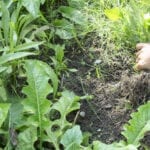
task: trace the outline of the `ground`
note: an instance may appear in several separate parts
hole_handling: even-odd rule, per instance
[[[96,54],[91,60],[90,52],[85,55],[82,53],[77,53],[72,56],[67,58],[70,60],[69,67],[79,70],[75,73],[71,73],[69,77],[65,76],[63,77],[62,81],[66,88],[70,89],[79,95],[89,94],[94,96],[92,100],[85,100],[81,102],[81,108],[78,113],[79,114],[77,118],[76,123],[81,125],[82,131],[89,131],[92,135],[90,140],[100,140],[106,143],[111,143],[114,141],[118,141],[122,139],[121,132],[123,130],[123,126],[130,118],[130,114],[137,110],[138,106],[146,102],[150,97],[150,74],[147,72],[135,72],[131,69],[132,67],[128,68],[128,67],[121,68],[117,66],[111,67],[112,70],[108,71],[109,76],[105,78],[101,77],[99,79],[96,75],[95,70],[92,66],[94,61],[97,56]],[[147,135],[146,140],[143,141],[149,145],[150,145],[150,136]],[[108,70],[110,67],[108,64]],[[123,62],[119,62],[121,63],[117,65],[119,65]]]

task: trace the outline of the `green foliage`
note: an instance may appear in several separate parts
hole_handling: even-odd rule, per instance
[[[130,1],[125,0],[119,1],[114,0],[98,1],[71,0],[61,1],[35,0],[31,1],[27,0],[8,0],[6,1],[0,1],[0,74],[0,130],[1,138],[4,142],[0,143],[0,147],[7,149],[25,150],[44,149],[54,149],[59,150],[61,146],[66,150],[115,150],[137,150],[140,145],[140,141],[146,132],[150,130],[150,104],[149,102],[139,108],[137,112],[132,114],[132,119],[125,125],[122,133],[127,140],[116,143],[106,144],[99,141],[95,141],[89,145],[89,135],[82,133],[79,126],[72,123],[67,119],[71,112],[74,112],[80,108],[80,99],[87,98],[87,96],[81,97],[75,95],[74,93],[67,90],[58,93],[59,85],[59,77],[61,77],[61,71],[68,71],[67,65],[64,57],[66,45],[74,40],[82,49],[81,41],[77,38],[83,39],[87,33],[92,32],[96,33],[102,43],[102,50],[105,46],[106,51],[110,49],[109,44],[114,43],[116,49],[127,49],[134,46],[137,41],[148,41],[150,38],[149,34],[150,28],[150,19],[148,15],[149,2],[147,0],[139,1]],[[27,79],[24,85],[25,78],[21,78],[23,86],[22,93],[16,87],[14,90],[17,96],[9,95],[12,91],[6,88],[7,74],[15,76],[16,72],[21,72]],[[98,78],[102,69],[95,65]],[[28,56],[33,57],[34,59],[19,61]],[[44,60],[44,62],[37,60],[37,58]],[[39,57],[34,56],[39,54]],[[43,44],[40,48],[38,47]]]
[[[5,87],[4,89],[4,84],[1,78],[0,81],[0,103],[2,101],[3,102],[7,100],[7,95]]]
[[[10,106],[10,104],[6,103],[0,103],[0,127],[1,127],[7,116]]]
[[[82,142],[83,138],[82,133],[79,126],[75,126],[72,128],[67,130],[63,136],[62,135],[62,140],[60,141],[62,145],[63,144],[65,148],[66,149],[72,149],[70,148],[74,147],[74,149],[80,149],[80,145]]]
[[[53,31],[55,37],[55,34],[59,36],[59,38],[66,40],[69,39],[75,38],[79,36],[79,37],[86,34],[86,33],[90,31],[86,31],[88,26],[88,22],[87,19],[88,19],[85,15],[83,9],[85,7],[86,3],[87,2],[81,1],[68,1],[69,6],[63,6],[63,5],[58,7],[58,9],[53,12],[55,12],[53,18],[54,18],[52,24],[55,27]],[[60,13],[62,16],[62,17],[58,19],[58,17],[57,17]],[[83,7],[81,7],[82,5]]]
[[[51,120],[51,125],[50,126],[46,131],[49,138],[48,142],[49,141],[52,142],[56,149],[58,149],[59,141],[60,137],[63,135],[64,131],[72,125],[73,124],[66,120],[66,118],[71,112],[76,110],[80,108],[80,102],[79,104],[80,97],[76,96],[73,92],[68,91],[64,91],[63,93],[62,91],[62,95],[58,101],[59,102],[54,103],[52,107],[51,108],[50,115],[51,117],[52,118],[55,113],[60,114],[60,116],[54,121],[52,121],[54,119],[52,119]]]
[[[28,128],[24,131],[19,134],[18,138],[19,140],[18,139],[18,144],[16,150],[21,150],[19,149],[26,150],[34,150],[35,148],[34,147],[34,143],[37,139],[37,129],[36,128],[31,126],[31,127]]]
[[[65,39],[65,40],[73,38],[75,33],[75,29],[74,25],[67,20],[65,19],[55,19],[53,23],[53,24],[56,28],[56,30],[55,34],[59,36],[61,39]]]
[[[43,44],[43,42],[37,42],[34,38],[34,41],[31,36],[33,36],[31,31],[35,30],[36,26],[33,24],[33,20],[35,19],[31,14],[27,14],[27,13],[22,14],[22,11],[23,7],[20,1],[15,1],[9,0],[7,1],[0,1],[0,5],[2,6],[0,9],[1,18],[0,21],[0,70],[0,74],[1,80],[4,80],[2,85],[1,83],[0,87],[1,91],[0,93],[0,97],[2,97],[2,99],[6,101],[7,98],[6,93],[7,90],[4,88],[8,86],[10,80],[9,79],[10,75],[13,79],[14,80],[10,83],[14,86],[17,86],[12,84],[14,84],[18,74],[19,74],[19,76],[22,71],[22,65],[21,61],[24,57],[37,55],[39,52],[39,45]]]
[[[61,8],[60,6],[58,10],[62,15],[62,16],[72,21],[77,24],[83,25],[83,24],[87,22],[85,22],[85,18],[82,13],[82,12],[74,8],[66,6],[61,6]]]
[[[50,78],[49,74],[51,73],[51,70],[48,65],[42,62],[35,60],[36,61],[31,61],[27,60],[25,64],[25,70],[26,70],[28,86],[27,86],[23,88],[23,92],[27,97],[23,102],[24,110],[24,114],[28,116],[26,121],[28,126],[33,126],[40,129],[39,130],[37,137],[39,138],[40,142],[40,148],[42,147],[42,143],[41,142],[44,137],[44,129],[48,128],[49,126],[49,122],[46,116],[46,115],[49,111],[51,104],[51,102],[46,98],[48,94],[52,93],[53,92],[53,88],[48,84],[48,81]]]
[[[60,75],[61,71],[63,71],[67,70],[67,67],[64,60],[64,55],[65,45],[60,45],[56,44],[58,45],[50,44],[49,46],[53,51],[54,49],[55,54],[52,58],[51,56],[51,59],[53,63],[54,68],[57,75]]]
[[[17,129],[18,133],[14,138],[12,144],[9,141],[12,135],[5,131],[6,126],[3,130],[5,134],[7,141],[7,146],[11,147],[13,146],[17,146],[16,149],[35,149],[34,146],[35,142],[40,143],[35,146],[41,150],[44,142],[48,142],[54,146],[56,150],[59,150],[60,141],[66,129],[72,126],[72,124],[66,118],[71,112],[76,110],[80,108],[80,102],[79,104],[80,97],[76,96],[73,92],[65,91],[61,93],[61,97],[55,103],[47,99],[47,96],[57,91],[58,81],[56,74],[53,71],[47,64],[41,61],[35,60],[26,60],[24,66],[26,73],[27,81],[27,85],[23,88],[22,92],[27,97],[22,100],[15,102],[15,97],[12,98],[12,103],[10,108],[10,104],[1,104],[1,107],[3,107],[6,109],[1,109],[1,124],[5,121],[7,123],[6,119],[8,110],[9,110],[8,128],[13,129],[12,134],[15,135],[15,129]],[[55,119],[55,112],[60,113],[60,117]],[[52,85],[48,83],[50,79],[52,81]],[[78,129],[79,131],[79,126]],[[80,133],[81,135],[81,130]]]
[[[37,52],[34,52],[33,49],[35,49],[37,50],[39,45],[40,45],[44,42],[35,42],[30,40],[30,33],[33,29],[33,26],[30,26],[30,23],[35,19],[29,14],[22,14],[21,16],[21,11],[22,5],[18,2],[19,3],[11,2],[8,7],[2,0],[1,2],[0,2],[2,6],[1,10],[2,16],[1,14],[2,19],[0,21],[0,49],[1,53],[0,60],[0,68],[12,66],[7,62],[11,62],[17,59],[20,59],[24,57],[37,54]],[[3,69],[1,69],[1,72],[5,70]]]
[[[136,146],[137,147],[139,147],[140,143],[140,141],[144,136],[147,131],[150,131],[150,102],[148,102],[148,103],[138,108],[138,112],[134,113],[131,115],[132,119],[124,126],[124,131],[121,133],[126,137],[127,141],[127,144],[132,144]]]

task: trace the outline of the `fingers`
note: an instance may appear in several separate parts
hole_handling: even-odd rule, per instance
[[[143,59],[145,54],[144,53],[144,49],[141,50],[136,53],[136,63],[142,59],[142,57]]]
[[[135,67],[136,67],[137,70],[140,70],[145,69],[145,63],[141,60],[139,61],[138,62]]]
[[[135,66],[137,70],[142,70],[149,69],[150,71],[150,44],[148,43],[140,43],[136,45],[136,49],[139,51],[136,53],[136,65]]]
[[[136,57],[137,57],[144,51],[142,50],[141,50],[136,53]]]

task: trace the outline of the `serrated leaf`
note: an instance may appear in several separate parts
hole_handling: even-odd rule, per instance
[[[18,141],[17,148],[15,149],[20,150],[35,150],[34,145],[34,143],[37,139],[37,129],[35,127],[31,127],[29,128],[28,128],[24,131],[19,134],[18,137]]]
[[[59,81],[57,76],[54,71],[50,66],[45,63],[44,66],[46,67],[43,68],[51,80],[53,87],[53,96],[55,96],[58,88],[58,83]]]
[[[48,120],[45,115],[48,113],[49,109],[51,104],[49,100],[46,98],[48,94],[52,92],[53,90],[48,81],[50,78],[46,71],[44,70],[46,69],[48,70],[47,65],[43,62],[35,60],[27,60],[24,67],[26,71],[27,77],[28,86],[24,87],[22,91],[27,97],[23,102],[24,109],[24,113],[28,114],[31,116],[27,118],[28,122],[34,126],[41,128],[39,129],[41,130],[47,127]]]
[[[125,136],[127,140],[127,144],[132,144],[136,146],[137,148],[140,144],[140,140],[144,137],[144,134],[148,131],[150,131],[150,102],[148,102],[148,103],[139,107],[137,112],[136,112],[131,115],[132,119],[124,126],[124,130],[121,134]]]
[[[58,10],[59,10],[59,11],[62,15],[64,17],[69,19],[77,24],[82,25],[86,24],[85,23],[85,17],[82,12],[77,9],[67,6],[60,6]]]
[[[11,61],[21,58],[32,55],[35,55],[35,53],[31,52],[18,52],[14,53],[11,53],[0,56],[0,65],[1,65],[10,61]]]
[[[59,112],[60,112],[61,117],[55,120],[56,121],[51,121],[49,128],[46,129],[46,132],[49,138],[49,141],[50,143],[51,141],[57,150],[58,144],[59,146],[58,139],[60,139],[62,135],[64,130],[72,125],[71,124],[71,123],[66,120],[66,118],[67,114],[68,114],[72,111],[77,110],[75,109],[79,109],[80,105],[78,101],[79,101],[79,97],[77,96],[73,93],[69,91],[66,91],[62,92],[62,95],[58,101],[59,102],[54,103],[52,107],[51,108],[52,111],[53,109],[58,111]],[[53,130],[52,131],[53,127],[57,127],[58,129],[54,131]]]
[[[65,148],[69,150],[70,148],[68,147],[71,147],[76,146],[74,147],[78,146],[79,147],[82,142],[83,137],[82,134],[82,133],[79,126],[75,126],[72,128],[67,130],[62,137],[60,142],[62,143],[60,144],[63,144]]]
[[[6,103],[0,103],[0,127],[1,127],[7,116],[10,106],[10,104]]]

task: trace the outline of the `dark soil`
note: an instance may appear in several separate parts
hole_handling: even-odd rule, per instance
[[[101,78],[97,78],[95,71],[95,68],[93,68],[93,63],[97,56],[93,56],[91,60],[90,52],[85,55],[80,54],[76,54],[69,58],[70,62],[69,66],[70,66],[79,70],[75,73],[71,73],[69,77],[63,77],[62,82],[67,89],[73,90],[76,94],[81,95],[89,94],[95,97],[91,100],[86,100],[82,101],[80,110],[79,115],[76,122],[81,125],[82,131],[89,131],[92,135],[91,140],[100,140],[106,143],[111,143],[114,141],[118,141],[122,139],[121,131],[123,130],[123,126],[130,118],[130,113],[136,111],[138,106],[146,102],[150,97],[150,74],[145,72],[135,73],[131,68],[126,65],[124,65],[128,67],[121,68],[115,65],[110,67],[105,65],[107,71]],[[150,136],[147,135],[146,140],[143,141],[148,145],[150,145]],[[102,63],[98,65],[103,65]]]

